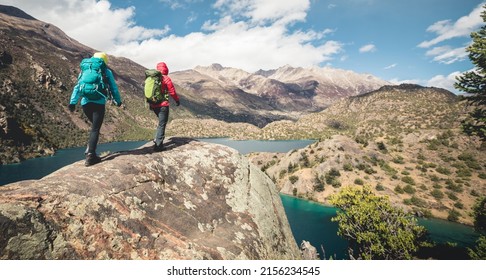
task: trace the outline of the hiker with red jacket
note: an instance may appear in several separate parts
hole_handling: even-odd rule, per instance
[[[154,140],[155,144],[154,149],[155,152],[161,151],[164,149],[163,145],[163,141],[165,137],[165,130],[169,115],[169,94],[176,103],[176,107],[180,105],[180,102],[174,86],[170,77],[168,76],[169,70],[165,62],[159,62],[155,68],[162,73],[161,86],[161,90],[163,97],[162,101],[154,104],[150,102],[150,108],[157,116],[159,120]]]

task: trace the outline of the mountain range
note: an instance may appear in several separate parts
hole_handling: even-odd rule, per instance
[[[212,108],[221,108],[238,112],[235,120],[239,122],[246,122],[262,127],[273,121],[285,119],[294,120],[308,113],[322,111],[338,99],[361,94],[377,89],[389,83],[367,74],[359,74],[349,71],[339,69],[314,67],[310,68],[295,68],[287,65],[274,70],[260,70],[254,73],[249,73],[240,69],[224,67],[219,64],[214,64],[207,67],[198,66],[195,69],[175,72],[171,75],[173,79],[184,91],[184,95],[192,100],[202,100],[206,103],[212,104]],[[221,117],[208,111],[210,116],[216,119],[228,121],[233,118]]]

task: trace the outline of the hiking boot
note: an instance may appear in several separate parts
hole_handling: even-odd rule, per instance
[[[101,162],[101,158],[95,154],[93,153],[88,153],[86,156],[85,166],[90,166],[95,164]]]

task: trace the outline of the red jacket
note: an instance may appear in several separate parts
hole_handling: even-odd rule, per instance
[[[168,76],[169,70],[165,62],[159,62],[157,65],[156,69],[162,73],[162,93],[163,93],[167,90],[169,94],[174,100],[174,101],[179,102],[179,98],[177,94],[174,86],[172,82],[170,77]],[[151,109],[152,108],[167,107],[169,106],[169,102],[168,100],[164,100],[163,102],[156,104],[150,104]]]

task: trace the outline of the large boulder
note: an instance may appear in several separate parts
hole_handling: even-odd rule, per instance
[[[90,167],[85,167],[82,161],[67,166],[39,180],[23,181],[0,187],[0,259],[300,259],[301,255],[290,229],[280,198],[272,181],[235,150],[224,146],[180,138],[171,138],[165,152],[153,153],[149,144],[133,151],[118,152],[105,156],[102,162]]]

